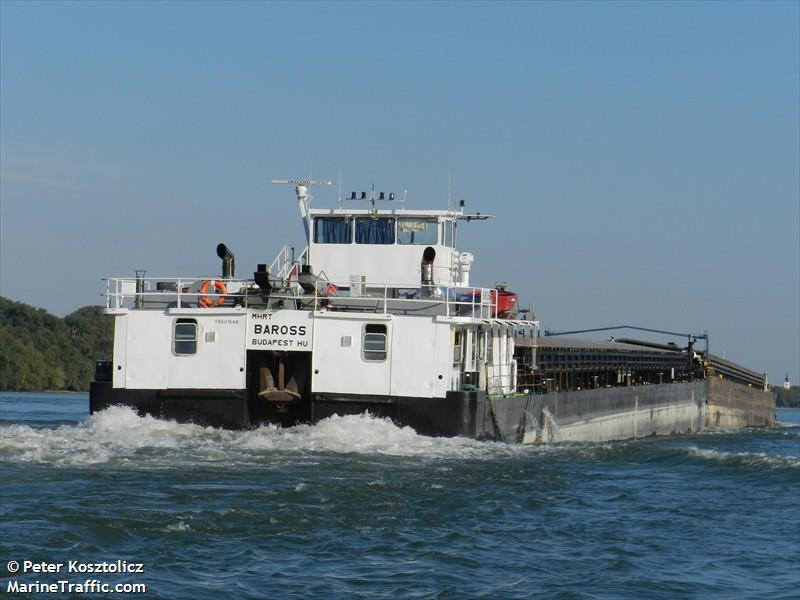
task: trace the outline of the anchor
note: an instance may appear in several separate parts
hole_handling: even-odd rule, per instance
[[[259,389],[258,396],[268,401],[278,403],[292,402],[300,399],[301,395],[299,391],[301,383],[292,371],[287,382],[286,375],[287,352],[280,352],[273,355],[272,367],[262,363],[259,369]]]

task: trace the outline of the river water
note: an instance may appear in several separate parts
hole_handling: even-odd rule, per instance
[[[335,417],[313,426],[235,432],[159,421],[117,406],[90,417],[86,395],[0,393],[0,584],[5,595],[10,586],[63,581],[145,584],[147,594],[116,594],[112,597],[185,598],[611,598],[800,598],[800,410],[778,410],[779,428],[596,444],[525,447],[461,439],[430,438],[370,416]],[[68,567],[120,561],[142,564],[143,573],[68,573]],[[11,593],[8,597],[102,597],[73,588],[73,593]],[[24,572],[24,561],[64,564],[59,573]]]

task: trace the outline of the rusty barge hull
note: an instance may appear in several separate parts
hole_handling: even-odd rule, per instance
[[[719,379],[710,379],[694,382],[606,388],[499,398],[490,398],[476,392],[464,413],[462,436],[518,443],[593,442],[636,439],[657,435],[671,435],[697,433],[709,430],[775,426],[775,393]]]

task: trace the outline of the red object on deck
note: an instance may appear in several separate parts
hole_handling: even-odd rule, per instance
[[[497,318],[509,318],[514,314],[518,312],[518,294],[502,288],[503,289],[493,289],[489,291],[491,302],[491,316]],[[476,302],[480,302],[480,290],[473,290],[472,294]]]
[[[517,311],[518,299],[518,294],[507,290],[491,290],[492,298],[493,312],[497,318],[508,318]]]

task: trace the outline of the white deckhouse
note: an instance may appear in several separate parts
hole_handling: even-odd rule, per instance
[[[340,199],[337,209],[311,209],[309,186],[331,183],[312,180],[274,180],[294,186],[308,244],[298,255],[286,245],[271,264],[260,264],[250,280],[236,277],[233,255],[223,243],[216,250],[222,261],[222,275],[202,278],[150,279],[143,277],[107,280],[107,311],[115,320],[114,359],[100,365],[91,393],[92,411],[117,403],[135,407],[140,413],[230,427],[246,427],[267,421],[285,424],[317,420],[335,414],[369,411],[412,426],[422,433],[461,434],[473,415],[478,400],[515,393],[535,367],[538,321],[520,319],[515,295],[505,290],[470,286],[472,254],[456,249],[459,224],[489,217],[457,210],[410,210],[392,194],[352,195],[352,200],[366,200],[353,210]],[[400,208],[377,209],[383,199]]]

